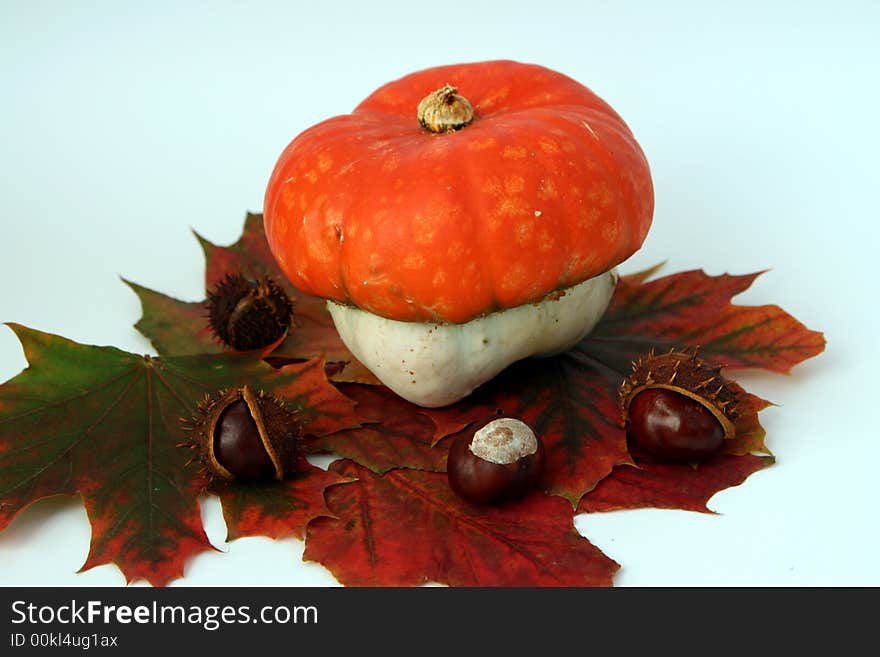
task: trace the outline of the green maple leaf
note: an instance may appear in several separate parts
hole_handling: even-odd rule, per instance
[[[110,562],[117,563],[128,580],[145,579],[158,586],[182,575],[184,563],[194,554],[211,548],[201,525],[197,500],[205,485],[197,467],[186,467],[192,452],[179,446],[187,438],[181,418],[191,417],[201,399],[221,389],[247,384],[281,396],[297,413],[307,431],[318,435],[357,425],[352,403],[327,383],[320,359],[276,370],[264,363],[258,353],[201,355],[161,358],[134,355],[112,347],[89,346],[10,323],[23,346],[30,367],[0,387],[0,530],[20,511],[42,497],[59,494],[80,494],[92,525],[91,549],[83,569]],[[294,505],[300,527],[291,534],[301,533],[307,519],[325,512],[322,490],[334,480],[309,471],[300,476]],[[266,504],[278,505],[281,498],[294,499],[286,481],[270,490]]]

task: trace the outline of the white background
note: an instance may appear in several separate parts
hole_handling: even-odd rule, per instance
[[[0,318],[90,343],[154,353],[132,326],[141,314],[138,301],[118,275],[187,300],[202,299],[203,258],[190,228],[223,245],[237,239],[246,210],[260,211],[265,184],[277,156],[290,139],[314,122],[348,111],[380,84],[421,67],[502,57],[543,64],[582,81],[612,104],[629,123],[651,162],[656,192],[655,224],[641,252],[622,268],[631,271],[666,259],[666,273],[700,267],[713,274],[770,270],[738,302],[779,304],[812,328],[826,331],[828,351],[784,376],[748,372],[739,378],[750,390],[779,404],[761,415],[779,463],[711,500],[716,516],[678,511],[643,510],[578,517],[578,528],[621,566],[617,585],[880,585],[877,488],[880,446],[877,416],[877,295],[874,271],[878,241],[880,10],[877,2],[528,2],[447,2],[438,3],[0,2]],[[25,510],[0,537],[0,585],[122,585],[123,576],[112,564],[75,575],[88,553],[89,527],[80,502],[53,498]],[[227,544],[218,502],[206,499],[203,514],[211,541],[225,552],[200,555],[188,564],[183,585],[333,585],[336,581],[322,566],[301,563],[302,542],[252,538]],[[27,365],[13,333],[0,326],[0,381],[12,377]]]

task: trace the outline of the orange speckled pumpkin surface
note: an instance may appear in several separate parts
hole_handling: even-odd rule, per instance
[[[539,66],[507,61],[496,61],[431,68],[383,85],[350,114],[331,118],[301,133],[283,152],[269,182],[264,205],[266,235],[273,253],[286,276],[298,289],[398,320],[462,323],[489,312],[535,302],[555,290],[567,288],[612,268],[639,249],[649,229],[653,211],[653,190],[647,161],[627,125],[601,98],[571,78]],[[473,123],[455,132],[433,133],[421,127],[415,111],[421,99],[449,82],[474,106]]]

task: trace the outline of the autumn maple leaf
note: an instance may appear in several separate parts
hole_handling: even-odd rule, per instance
[[[300,293],[284,281],[266,245],[260,215],[248,215],[242,237],[231,247],[218,247],[199,237],[207,258],[206,289],[231,273],[274,277],[294,299],[297,324],[272,353],[234,354],[221,347],[207,329],[203,303],[185,303],[129,282],[142,301],[143,316],[137,325],[160,352],[161,358],[140,357],[110,348],[89,347],[15,325],[31,367],[0,389],[0,528],[35,499],[57,493],[81,494],[94,530],[87,567],[115,561],[129,579],[143,578],[160,585],[181,574],[186,558],[209,547],[198,518],[198,495],[207,483],[186,462],[177,417],[188,417],[204,394],[245,383],[267,390],[295,408],[308,433],[305,450],[343,456],[326,471],[310,466],[284,482],[214,483],[209,490],[221,498],[229,539],[251,535],[307,537],[304,558],[324,563],[343,583],[355,585],[407,585],[433,581],[456,585],[584,586],[610,584],[618,566],[573,529],[573,513],[653,506],[706,512],[708,499],[720,489],[741,484],[751,473],[773,463],[757,413],[770,403],[729,382],[739,401],[736,437],[726,442],[722,453],[699,466],[657,463],[629,446],[618,403],[618,389],[635,359],[651,350],[696,349],[712,364],[783,372],[824,349],[824,338],[776,306],[737,306],[731,300],[750,286],[759,274],[710,276],[697,270],[650,280],[656,269],[623,277],[603,318],[588,337],[563,355],[517,362],[463,400],[442,409],[422,409],[394,395],[353,359],[337,335],[321,299]],[[548,463],[540,488],[521,501],[497,508],[470,505],[452,494],[444,475],[449,444],[457,437],[500,415],[520,418],[531,425],[544,442]],[[335,388],[325,378],[325,360],[331,360]]]
[[[202,398],[221,389],[249,384],[283,398],[307,431],[318,435],[358,425],[351,403],[325,380],[322,361],[313,361],[276,370],[263,362],[260,354],[219,354],[157,358],[130,354],[111,347],[93,347],[13,324],[30,367],[0,387],[0,530],[20,511],[42,497],[59,494],[80,494],[92,525],[91,549],[83,569],[110,562],[118,564],[128,580],[145,579],[159,586],[182,575],[185,561],[196,553],[211,548],[201,526],[197,498],[206,485],[197,468],[186,467],[191,454],[179,446],[186,441],[181,418],[191,417]],[[299,482],[286,482],[267,489],[258,501],[253,488],[221,493],[232,532],[251,525],[259,507],[286,508],[290,521],[286,533],[300,536],[308,520],[325,512],[323,488],[344,479],[311,467],[299,476]],[[239,501],[247,500],[249,511],[241,511]],[[279,535],[285,532],[267,526],[266,531]]]

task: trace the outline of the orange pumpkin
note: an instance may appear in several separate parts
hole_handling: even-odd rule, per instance
[[[648,163],[627,125],[604,101],[572,78],[539,66],[506,60],[429,68],[384,85],[349,114],[329,119],[301,133],[283,152],[268,183],[264,207],[266,235],[273,253],[286,276],[299,289],[392,319],[419,322],[463,323],[491,312],[533,302],[611,269],[639,249],[650,227],[653,210],[653,191]],[[427,128],[436,112],[466,110],[464,98],[471,102],[473,121],[436,132]],[[437,104],[416,116],[420,101],[438,88]]]

